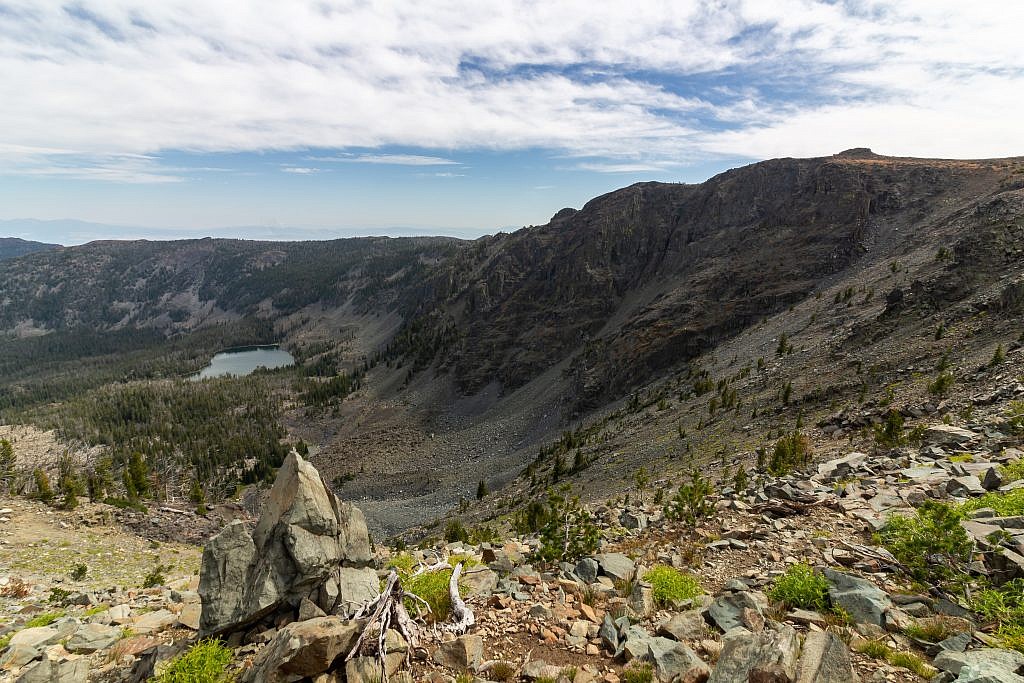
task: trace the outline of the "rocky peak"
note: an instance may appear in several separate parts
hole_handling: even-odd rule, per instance
[[[292,451],[282,464],[252,536],[242,521],[234,521],[209,542],[204,550],[199,591],[203,604],[201,626],[204,633],[222,633],[239,629],[281,609],[295,609],[306,598],[325,612],[333,612],[372,596],[376,586],[375,573],[366,567],[371,558],[368,533],[362,511],[338,500],[313,466]]]

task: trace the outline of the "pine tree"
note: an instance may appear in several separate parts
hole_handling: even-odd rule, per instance
[[[476,495],[477,500],[482,500],[488,493],[488,491],[485,480],[479,480]]]
[[[36,468],[33,473],[36,490],[36,497],[45,503],[50,504],[54,499],[54,493],[51,487],[49,479],[44,470],[40,468]]]
[[[0,439],[0,481],[6,488],[9,492],[12,484],[16,475],[15,464],[15,457],[12,444],[7,439]]]

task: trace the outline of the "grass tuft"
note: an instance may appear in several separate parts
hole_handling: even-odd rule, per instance
[[[153,680],[157,683],[227,683],[234,678],[226,672],[232,658],[232,651],[218,640],[201,640],[186,652],[173,659],[166,671]]]
[[[875,640],[868,640],[854,646],[855,650],[872,658],[884,661],[895,667],[904,668],[925,679],[929,679],[936,674],[936,670],[926,663],[917,655],[909,652],[897,651],[881,641]]]
[[[646,663],[641,664],[625,668],[622,672],[621,679],[623,683],[651,683],[653,679],[653,670],[650,664]]]
[[[675,603],[694,598],[703,592],[698,580],[693,576],[666,565],[656,565],[645,574],[643,578],[653,586],[652,594],[656,603],[662,606],[670,606]]]
[[[828,582],[824,577],[818,574],[807,564],[799,563],[788,568],[784,574],[776,579],[768,594],[769,599],[773,602],[781,603],[790,608],[810,609],[824,612],[828,607]]]

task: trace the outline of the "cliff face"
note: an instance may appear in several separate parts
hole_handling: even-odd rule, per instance
[[[894,257],[909,242],[929,239],[937,225],[957,217],[960,235],[970,235],[983,216],[960,215],[1006,189],[1007,162],[956,162],[884,158],[859,149],[830,158],[774,160],[730,171],[695,186],[642,183],[594,199],[578,212],[562,211],[547,225],[484,242],[464,272],[462,287],[439,304],[452,314],[463,336],[448,358],[461,390],[471,394],[495,379],[507,388],[519,386],[560,361],[566,360],[579,407],[593,406],[618,395],[664,367],[694,357],[725,338],[797,302],[865,260]],[[967,236],[956,249],[980,249]]]

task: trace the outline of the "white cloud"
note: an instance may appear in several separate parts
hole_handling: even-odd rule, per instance
[[[281,169],[284,172],[293,174],[306,175],[316,174],[322,172],[321,169],[313,167],[306,167],[286,166]]]
[[[755,157],[834,152],[853,144],[891,153],[948,156],[1010,155],[1024,153],[1024,134],[1013,120],[1024,107],[1024,3],[989,0],[849,0],[838,2],[803,0],[652,0],[644,3],[564,1],[348,3],[313,0],[167,0],[88,0],[70,10],[57,0],[5,0],[0,18],[0,172],[75,176],[133,182],[174,182],[188,178],[188,169],[165,169],[157,155],[166,150],[210,152],[406,147],[440,150],[541,148],[586,160],[593,171],[649,171],[712,157]],[[457,163],[447,157],[410,154],[355,154],[310,159],[314,161],[431,166]]]
[[[390,165],[419,166],[457,165],[457,161],[441,157],[409,154],[344,154],[336,156],[320,157],[306,157],[310,160],[329,162],[364,163]]]

